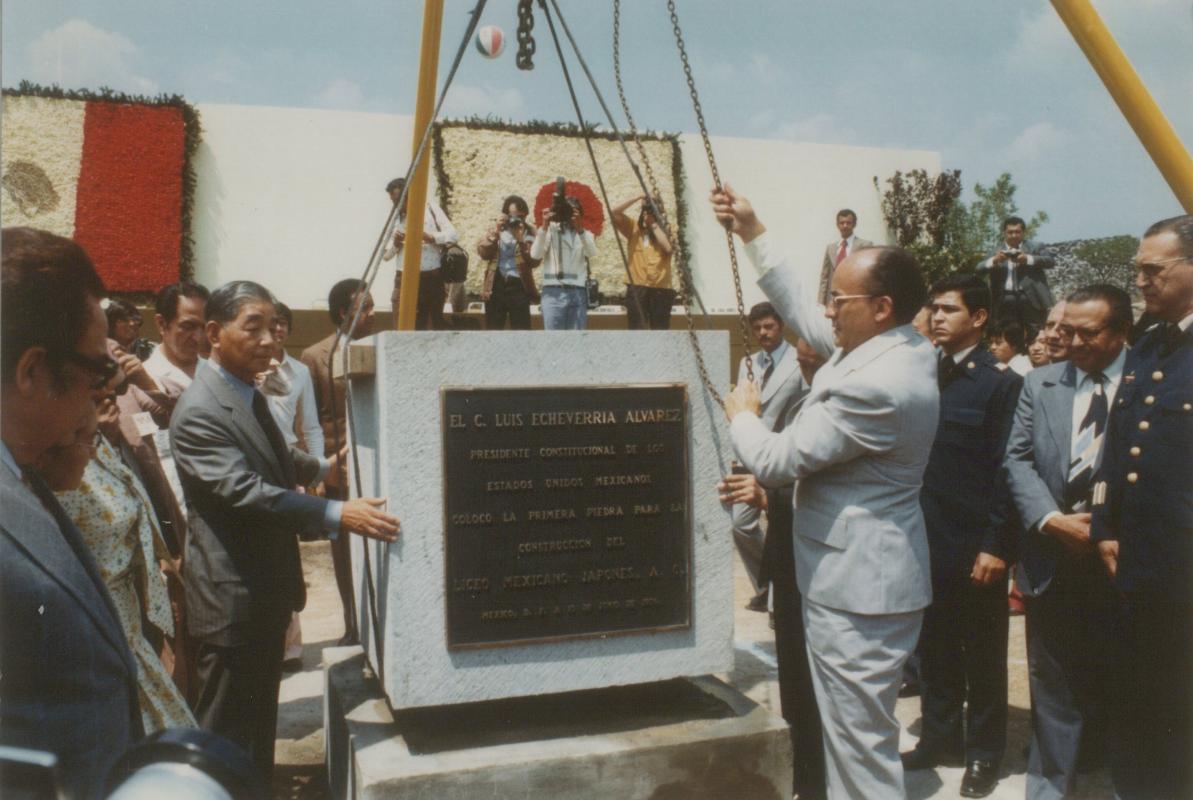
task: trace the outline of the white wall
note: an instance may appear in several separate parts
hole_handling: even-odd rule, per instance
[[[212,288],[232,279],[249,278],[264,284],[295,309],[326,307],[326,292],[337,279],[361,276],[390,208],[384,184],[405,172],[412,150],[412,118],[407,116],[249,106],[199,105],[204,138],[194,161],[198,180],[193,230],[196,246],[196,279]],[[898,169],[940,170],[939,154],[933,152],[807,144],[770,140],[713,138],[720,175],[752,200],[761,218],[794,258],[820,262],[825,244],[835,236],[835,210],[847,206],[859,213],[858,235],[880,242],[886,241],[873,176],[884,179]],[[735,304],[725,238],[707,206],[711,178],[699,136],[685,135],[681,142],[687,179],[688,233],[697,288],[709,310],[732,310]],[[385,262],[373,291],[379,308],[387,307],[396,262]],[[762,299],[744,254],[740,252],[745,306]]]

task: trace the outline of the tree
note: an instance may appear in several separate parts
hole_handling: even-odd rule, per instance
[[[986,254],[1001,242],[1002,220],[1018,212],[1014,197],[1016,188],[1009,173],[1004,173],[988,188],[977,182],[974,187],[975,200],[969,206],[960,201],[961,187],[960,170],[945,171],[931,178],[924,169],[906,173],[898,172],[886,180],[887,188],[883,193],[882,209],[885,222],[894,235],[897,244],[911,251],[918,259],[928,280],[933,281],[954,272],[971,270]],[[1049,217],[1040,210],[1025,225],[1030,237]],[[880,188],[877,176],[874,180],[876,188]]]
[[[1139,239],[1131,235],[1117,236],[1085,241],[1077,245],[1074,249],[1075,262],[1068,276],[1074,286],[1087,285],[1093,283],[1108,283],[1122,288],[1135,295],[1133,260],[1139,245]]]

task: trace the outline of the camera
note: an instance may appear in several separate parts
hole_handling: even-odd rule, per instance
[[[502,226],[502,230],[511,231],[516,228],[525,227],[525,218],[519,215],[509,215]]]
[[[554,195],[553,194],[551,209],[553,221],[563,224],[572,222],[574,210],[565,194],[565,186],[566,182],[563,177],[557,177]]]

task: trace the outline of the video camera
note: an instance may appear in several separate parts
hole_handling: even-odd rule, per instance
[[[572,223],[575,210],[565,194],[565,188],[566,182],[564,177],[557,177],[556,184],[551,207],[552,219],[562,225]]]

